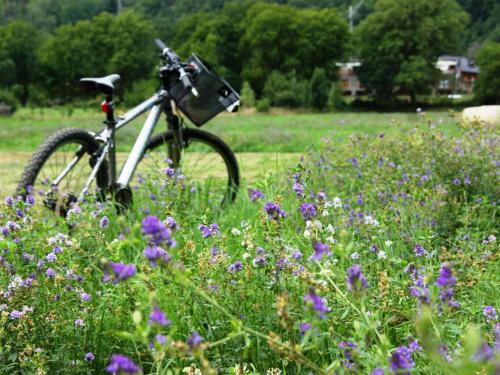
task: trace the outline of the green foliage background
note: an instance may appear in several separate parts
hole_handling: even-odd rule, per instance
[[[327,99],[310,102],[313,73],[318,67],[324,69],[325,88],[337,81],[335,62],[358,56],[363,60],[362,79],[376,99],[394,101],[397,94],[404,93],[415,101],[417,95],[428,94],[437,76],[433,64],[440,53],[468,54],[473,57],[485,41],[500,42],[500,5],[494,0],[401,0],[366,0],[355,18],[355,38],[350,38],[347,28],[348,7],[355,1],[343,0],[119,0],[0,0],[0,89],[7,90],[22,104],[43,105],[65,103],[80,98],[82,94],[76,83],[80,77],[118,73],[122,75],[121,97],[135,87],[127,103],[138,102],[140,88],[154,87],[156,54],[152,39],[159,36],[185,59],[194,51],[211,63],[217,71],[238,89],[247,81],[258,100],[264,99],[272,105],[326,109]],[[268,88],[277,86],[277,77],[293,80],[279,93]],[[296,98],[289,98],[291,90],[295,92]]]

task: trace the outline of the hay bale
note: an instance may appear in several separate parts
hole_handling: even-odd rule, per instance
[[[462,113],[462,120],[467,123],[478,121],[489,124],[489,125],[500,126],[500,105],[486,105],[488,106],[471,107],[465,108]]]

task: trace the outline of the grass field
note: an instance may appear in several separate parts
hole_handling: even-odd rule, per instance
[[[454,134],[458,131],[454,115],[446,112],[428,112],[424,117],[415,113],[349,113],[303,114],[276,112],[269,114],[221,114],[202,128],[215,133],[224,139],[237,154],[243,177],[251,180],[264,175],[268,172],[279,173],[289,164],[297,161],[299,156],[323,137],[336,133],[338,138],[344,138],[354,134],[387,134],[403,129],[410,130],[416,126],[428,123],[434,125],[448,135]],[[100,128],[103,116],[99,111],[78,109],[71,111],[66,108],[25,109],[18,110],[14,116],[0,119],[0,196],[12,193],[24,166],[30,158],[32,152],[50,135],[58,129],[65,127],[82,128],[95,131]],[[142,117],[120,131],[117,135],[117,143],[120,154],[118,159],[123,159],[131,148],[145,117]],[[157,125],[156,133],[162,131],[165,125],[163,121]]]
[[[277,115],[222,117],[206,128],[223,133],[231,146],[247,144],[238,154],[245,185],[234,203],[222,210],[206,191],[211,185],[191,185],[189,179],[172,176],[145,177],[136,187],[132,207],[118,215],[114,203],[91,202],[73,206],[64,220],[59,220],[46,210],[38,210],[41,200],[37,193],[24,199],[0,199],[0,374],[101,374],[106,373],[269,375],[398,374],[447,375],[496,374],[500,368],[498,213],[498,154],[499,138],[497,128],[479,125],[456,127],[441,113],[419,118],[401,114]],[[34,146],[25,132],[25,148],[11,144],[3,153],[2,174],[10,178],[18,172]],[[291,150],[284,141],[273,149],[273,138],[263,138],[257,151],[251,149],[249,140],[265,129],[294,133],[290,140],[301,146]],[[26,125],[13,125],[23,111],[2,128],[11,136],[22,132]],[[346,137],[355,134],[371,132],[371,136]],[[292,171],[286,167],[302,156]],[[336,129],[341,136],[326,136]],[[350,121],[340,126],[341,116]],[[437,126],[427,126],[427,117]]]

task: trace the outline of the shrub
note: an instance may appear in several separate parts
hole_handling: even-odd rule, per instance
[[[263,99],[258,100],[256,104],[256,108],[258,112],[268,112],[271,106],[270,102],[267,98],[263,98]]]
[[[336,83],[332,83],[330,87],[330,90],[328,94],[327,109],[331,111],[343,109],[344,108],[346,104],[343,97],[341,88],[339,83],[338,82]]]
[[[277,71],[273,71],[270,75],[266,82],[263,92],[264,97],[267,98],[272,106],[294,108],[304,107],[306,103],[306,98],[308,86],[308,81],[300,80],[294,72],[286,75]]]
[[[322,68],[315,68],[315,69],[309,83],[308,88],[308,100],[307,105],[312,108],[316,109],[321,110],[325,109],[328,99],[329,89],[331,85],[329,81],[326,76],[325,70]]]
[[[244,82],[244,83],[241,90],[241,97],[242,105],[245,107],[253,107],[256,105],[255,94],[253,90],[248,82]]]
[[[18,100],[16,98],[11,92],[3,90],[1,90],[0,93],[0,115],[11,115],[16,111],[19,104]]]
[[[478,101],[482,104],[500,104],[500,43],[489,42],[484,45],[477,55],[477,62],[481,70],[477,81],[475,85],[475,94]]]

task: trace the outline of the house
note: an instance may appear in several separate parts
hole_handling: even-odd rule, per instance
[[[439,57],[436,66],[441,72],[441,77],[436,88],[438,93],[445,94],[460,94],[458,93],[471,94],[473,91],[473,87],[479,73],[479,67],[476,66],[472,60],[462,56],[456,56],[444,55]]]
[[[359,79],[356,72],[356,68],[358,68],[361,66],[361,62],[357,61],[350,61],[346,62],[340,62],[335,64],[339,68],[338,72],[341,89],[343,94],[353,96],[362,95],[366,93],[366,91]]]

